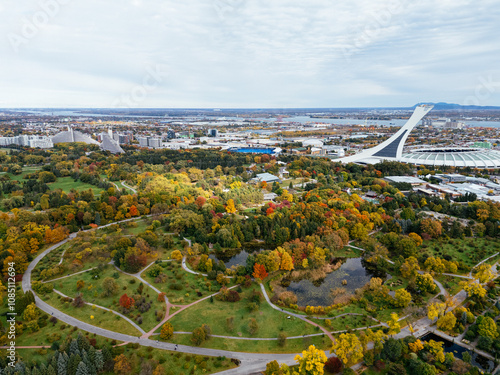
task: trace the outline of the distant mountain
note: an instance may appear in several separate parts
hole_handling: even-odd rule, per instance
[[[458,104],[450,103],[438,102],[440,103],[420,103],[416,104],[413,108],[414,108],[420,105],[432,105],[434,106],[434,110],[491,110],[489,109],[496,110],[500,110],[500,106],[484,106],[468,105],[466,106]]]

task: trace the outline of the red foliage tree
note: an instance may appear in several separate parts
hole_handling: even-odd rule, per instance
[[[255,263],[254,267],[254,271],[252,275],[255,278],[262,280],[268,276],[268,274],[266,271],[266,270],[265,266],[257,263]]]
[[[132,218],[133,217],[139,216],[139,212],[136,206],[134,205],[133,204],[130,208],[129,212]]]
[[[335,357],[330,357],[325,364],[325,368],[328,372],[333,373],[339,373],[342,369],[342,363],[339,358]]]
[[[123,308],[129,309],[134,303],[135,302],[133,298],[128,296],[127,294],[123,294],[120,298],[119,302],[120,306],[125,307]]]
[[[199,209],[201,209],[206,202],[206,199],[204,197],[200,196],[196,199],[196,201],[195,202]]]

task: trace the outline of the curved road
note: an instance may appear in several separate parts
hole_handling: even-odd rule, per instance
[[[223,356],[240,360],[242,364],[237,368],[228,370],[218,373],[225,375],[243,375],[264,370],[267,363],[273,360],[290,365],[296,364],[294,357],[299,353],[285,354],[275,354],[255,353],[237,352],[180,345],[152,340],[147,338],[142,338],[115,332],[86,323],[79,320],[58,310],[38,297],[31,287],[31,276],[32,272],[36,266],[47,254],[76,237],[77,233],[72,233],[68,238],[50,247],[37,256],[29,265],[23,276],[22,283],[22,288],[24,292],[32,291],[35,296],[35,302],[37,307],[48,314],[53,316],[67,324],[98,335],[114,340],[126,342],[137,343],[143,346],[147,346],[172,351],[176,350],[182,352],[192,354],[218,357]],[[117,224],[118,223],[112,223],[99,227],[99,229],[110,225]],[[136,218],[122,220],[121,222],[136,219]]]

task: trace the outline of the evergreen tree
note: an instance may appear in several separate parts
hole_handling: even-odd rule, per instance
[[[76,370],[77,372],[78,365],[81,361],[81,359],[80,355],[76,354],[72,354],[70,358],[68,363],[67,370],[67,375],[76,375]]]
[[[104,363],[104,361],[102,351],[96,351],[95,354],[95,358],[94,362],[97,372],[99,372],[103,369]]]
[[[69,347],[69,353],[68,353],[71,357],[71,354],[75,354],[78,349],[78,344],[77,340],[73,339],[70,344]]]
[[[57,375],[67,375],[67,364],[68,366],[67,360],[67,356],[65,352],[64,355],[59,355],[57,367]]]
[[[76,375],[89,375],[87,366],[85,364],[82,360],[78,365],[76,373]]]
[[[47,369],[47,375],[56,375],[56,371],[55,371],[53,366],[51,365],[49,365]]]
[[[95,224],[97,225],[101,225],[101,217],[99,212],[96,212],[95,217]]]

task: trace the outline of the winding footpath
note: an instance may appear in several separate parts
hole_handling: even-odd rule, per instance
[[[23,276],[22,283],[22,288],[24,292],[30,291],[34,294],[36,306],[46,313],[65,323],[90,333],[114,340],[125,342],[136,343],[140,345],[164,350],[177,351],[190,354],[216,357],[223,356],[236,359],[240,361],[240,367],[218,373],[224,375],[244,375],[264,370],[268,362],[275,360],[288,365],[292,365],[296,364],[294,357],[301,353],[276,354],[236,352],[224,350],[212,349],[173,344],[150,339],[147,334],[140,337],[133,336],[112,331],[107,329],[101,328],[79,320],[58,310],[44,301],[32,290],[31,283],[31,276],[33,271],[37,265],[47,254],[68,242],[76,237],[78,233],[72,233],[69,237],[62,241],[51,246],[37,256],[29,265]],[[136,219],[137,218],[130,218],[125,220],[104,225],[98,228],[99,229],[112,225]],[[181,311],[180,309],[168,317],[170,318]],[[327,352],[327,355],[331,356],[334,354]]]

